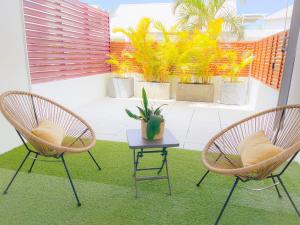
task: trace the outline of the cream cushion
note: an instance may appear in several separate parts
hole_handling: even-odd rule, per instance
[[[61,145],[64,138],[65,134],[64,130],[53,123],[49,121],[41,121],[37,127],[32,130],[32,133],[38,137],[52,144],[57,145]]]
[[[253,165],[268,159],[282,152],[284,150],[272,144],[265,134],[264,131],[259,131],[254,134],[245,138],[239,145],[237,148],[240,153],[242,162],[244,167]]]

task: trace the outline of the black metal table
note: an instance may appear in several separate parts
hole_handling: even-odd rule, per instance
[[[137,189],[137,182],[140,181],[150,180],[167,179],[168,183],[169,191],[170,196],[171,194],[171,188],[169,175],[168,168],[168,163],[167,159],[168,153],[167,148],[172,147],[177,147],[180,145],[176,139],[168,129],[165,129],[164,135],[162,139],[158,140],[150,141],[142,138],[140,129],[131,129],[127,131],[127,139],[129,148],[133,150],[134,176],[136,194],[136,198],[138,194]],[[162,163],[160,167],[138,168],[139,162],[142,157],[146,154],[154,154],[156,153],[162,155]],[[157,170],[157,176],[138,176],[137,173],[139,171],[144,171],[147,170]],[[166,171],[166,175],[159,175],[165,167]]]

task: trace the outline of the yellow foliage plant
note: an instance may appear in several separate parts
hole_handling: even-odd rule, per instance
[[[182,83],[198,83],[207,84],[211,83],[212,71],[212,67],[215,62],[220,56],[220,51],[218,43],[218,38],[222,30],[223,19],[217,19],[210,22],[206,31],[195,30],[191,33],[183,31],[179,32],[178,35],[177,46],[180,50],[180,54],[181,58],[178,62],[178,70],[180,75],[180,79]],[[192,77],[196,78],[196,80],[192,81]]]
[[[206,84],[211,83],[211,79],[213,75],[211,69],[216,60],[220,57],[220,51],[218,42],[218,38],[222,30],[223,19],[217,19],[210,22],[206,31],[195,30],[191,36],[191,45],[192,43],[191,52],[191,57],[192,55],[191,62],[192,60],[191,67],[194,76],[198,78],[199,83]]]
[[[171,76],[176,75],[176,68],[178,64],[178,60],[180,59],[180,52],[178,48],[177,47],[175,39],[176,38],[177,30],[177,25],[171,27],[168,31],[165,26],[160,22],[155,22],[154,24],[154,28],[162,33],[162,40],[158,40],[155,47],[157,56],[158,64],[158,79],[161,81],[168,81]]]
[[[134,61],[141,70],[144,81],[153,82],[168,82],[170,77],[176,74],[178,66],[182,60],[182,48],[178,48],[177,41],[177,26],[173,26],[168,31],[165,26],[160,22],[154,22],[147,18],[142,18],[135,29],[129,27],[127,30],[120,28],[114,29],[114,32],[120,32],[124,34],[130,41],[133,51],[126,53],[131,56]],[[151,26],[162,34],[162,39],[156,40],[154,36],[149,32]],[[188,40],[184,40],[185,43]],[[187,49],[183,50],[186,51]]]
[[[224,80],[226,80],[233,83],[235,82],[239,82],[239,76],[242,69],[243,69],[250,64],[251,64],[254,59],[254,57],[251,51],[247,51],[242,54],[241,58],[239,58],[237,52],[235,51],[225,51],[224,54],[224,58],[227,59],[228,63],[224,63],[221,67],[221,71],[222,70],[224,75],[222,76]]]
[[[117,55],[109,54],[109,59],[105,62],[115,67],[115,70],[112,72],[115,74],[120,78],[125,78],[126,74],[129,72],[132,65],[131,64],[131,60],[130,62],[131,55],[129,55],[127,51],[123,51],[120,58]]]
[[[150,33],[151,20],[148,18],[142,18],[139,22],[136,28],[130,28],[126,29],[122,28],[115,28],[112,32],[118,32],[124,34],[130,41],[131,47],[132,45],[133,50],[127,53],[134,61],[141,71],[142,75],[144,81],[149,81],[163,82],[163,80],[159,79],[159,63],[155,46],[156,44],[155,39]]]
[[[192,77],[196,77],[196,82],[206,84],[211,82],[211,73],[210,68],[219,54],[218,42],[217,40],[222,30],[223,19],[217,19],[210,22],[206,31],[202,31],[196,30],[192,33],[184,31],[178,31],[177,26],[173,26],[169,31],[159,22],[153,22],[148,18],[142,18],[135,29],[131,28],[126,29],[120,28],[116,28],[112,31],[123,33],[130,41],[133,50],[127,53],[134,61],[140,69],[143,77],[143,81],[156,82],[168,82],[170,77],[171,76],[180,74],[181,83],[188,83],[192,82]],[[150,34],[150,28],[152,24],[154,28],[162,33],[162,40],[156,40],[154,36]]]

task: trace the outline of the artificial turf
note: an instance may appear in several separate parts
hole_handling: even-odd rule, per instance
[[[167,181],[145,181],[139,183],[139,197],[135,200],[134,193],[132,154],[126,143],[98,141],[96,147],[93,151],[95,158],[100,162],[103,169],[99,172],[89,157],[86,153],[71,155],[65,157],[82,203],[82,207],[77,207],[69,182],[61,163],[37,161],[31,175],[26,172],[30,166],[31,159],[25,164],[23,170],[16,179],[7,195],[0,195],[0,225],[61,225],[65,224],[80,225],[192,225],[208,225],[213,224],[222,206],[233,183],[234,178],[221,176],[216,174],[210,174],[199,189],[194,185],[205,170],[200,161],[200,152],[175,149],[169,149],[169,168],[173,192],[172,197],[168,195]],[[269,185],[271,181],[244,183],[239,184],[220,223],[225,225],[269,225],[285,225],[300,224],[300,220],[282,190],[283,198],[279,199],[274,188],[259,192],[253,192],[244,187],[261,187]],[[24,147],[20,147],[0,156],[0,189],[3,190],[26,153]],[[294,163],[282,178],[296,203],[300,208],[300,168],[298,164]],[[142,159],[142,164],[160,164],[160,158],[149,154]]]

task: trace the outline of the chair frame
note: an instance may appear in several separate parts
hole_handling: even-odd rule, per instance
[[[284,191],[289,200],[296,212],[300,218],[300,212],[292,198],[283,182],[281,177],[288,168],[292,162],[298,154],[300,150],[298,146],[294,146],[294,153],[287,162],[287,164],[283,167],[281,171],[280,171],[275,174],[272,173],[263,179],[271,179],[273,184],[266,188],[275,187],[278,197],[283,198],[277,186],[280,185]],[[234,175],[235,180],[222,207],[216,220],[214,224],[218,225],[231,198],[234,191],[237,187],[238,183],[241,182],[245,183],[256,179],[251,178],[243,178],[237,175]],[[279,124],[281,124],[283,116],[285,112],[285,108],[294,106],[283,106],[284,107],[280,107],[262,112],[238,122],[227,128],[222,131],[214,137],[210,141],[203,152],[205,158],[206,152],[211,144],[215,144],[214,141],[224,133],[239,124],[256,117],[275,110],[284,109],[280,119]],[[206,178],[210,172],[214,172],[221,173],[221,171],[217,169],[217,170],[213,169],[203,157],[204,164],[208,169],[200,178],[196,186],[199,187]],[[223,175],[229,175],[234,174],[233,172],[234,169],[230,169],[231,171]],[[258,191],[266,189],[267,188],[258,189]],[[277,139],[278,131],[276,135],[275,140]],[[236,169],[236,171],[240,171],[242,169]],[[300,105],[293,105],[297,107]],[[219,159],[217,157],[216,161]],[[276,179],[278,181],[276,184]]]
[[[288,164],[277,174],[275,175],[272,174],[265,179],[272,179],[273,185],[270,187],[275,187],[277,193],[279,198],[283,198],[277,186],[280,184],[282,187],[292,205],[296,212],[299,217],[300,217],[300,213],[292,198],[284,184],[281,177],[293,160],[297,155],[299,151],[289,160]],[[244,183],[245,183],[252,180],[250,179],[245,180],[237,176],[236,177],[236,178],[224,204],[221,209],[221,210],[214,224],[217,225],[219,224],[220,220],[223,215],[226,208],[231,198],[233,193],[237,186],[240,181]],[[197,187],[201,187],[200,186],[210,172],[210,170],[207,170],[205,174],[201,177],[199,181],[196,185]],[[276,183],[276,178],[279,182],[280,183]]]
[[[4,191],[3,194],[7,194],[11,186],[19,172],[31,154],[35,154],[35,155],[28,171],[28,173],[31,173],[34,166],[40,155],[47,158],[51,157],[59,160],[47,161],[45,162],[62,162],[76,200],[78,208],[81,204],[81,203],[74,184],[66,162],[64,156],[68,149],[67,147],[59,146],[54,146],[35,136],[34,139],[54,149],[60,149],[58,155],[45,155],[38,151],[31,149],[26,142],[24,137],[23,137],[21,132],[27,134],[29,133],[26,129],[19,125],[17,121],[13,121],[11,117],[5,110],[2,104],[0,104],[0,109],[4,115],[12,124],[15,128],[18,135],[26,149],[27,153],[17,169]],[[10,91],[12,92],[7,92],[1,95],[0,100],[1,100],[6,96],[10,94],[23,94],[36,97],[42,99],[59,107],[75,117],[85,124],[88,128],[78,137],[77,136],[76,141],[80,139],[83,134],[89,129],[92,133],[93,139],[90,145],[80,149],[79,153],[80,152],[87,151],[90,157],[100,172],[101,168],[99,164],[94,157],[90,151],[94,146],[96,142],[94,133],[90,126],[82,119],[73,113],[69,110],[47,98],[34,94],[26,92],[16,91]],[[34,111],[35,118],[37,122],[37,116],[34,103],[32,100]]]

